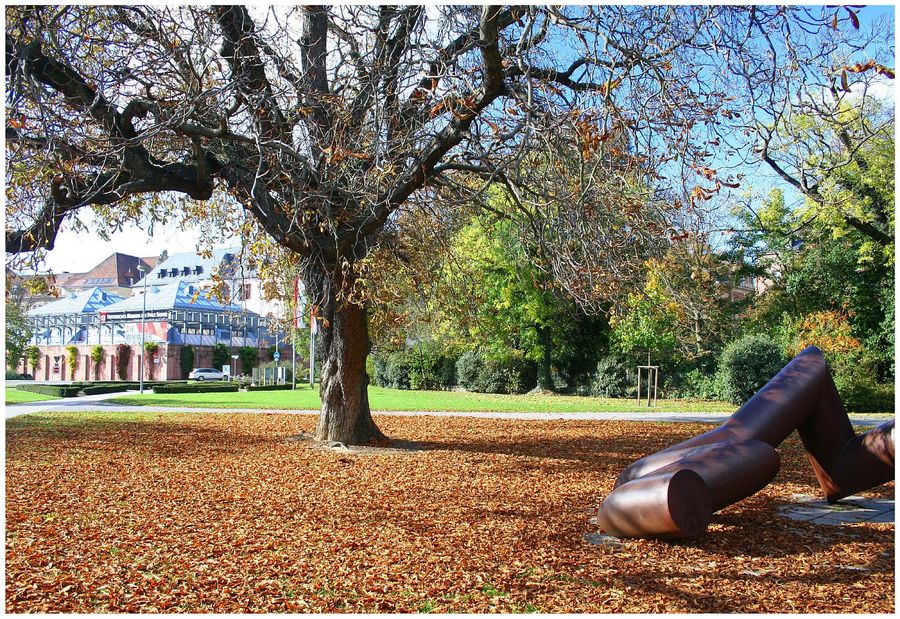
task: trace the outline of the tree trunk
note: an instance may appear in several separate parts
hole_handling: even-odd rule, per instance
[[[324,442],[340,442],[345,444],[360,445],[368,443],[374,439],[386,439],[371,417],[367,394],[368,378],[365,365],[370,346],[366,311],[362,306],[346,303],[339,307],[333,305],[334,310],[325,314],[329,319],[322,332],[322,350],[324,360],[320,385],[321,411],[316,432],[316,440]]]
[[[537,328],[542,344],[542,354],[541,361],[538,368],[538,388],[547,391],[554,391],[554,386],[551,373],[552,359],[552,335],[549,326],[542,326]]]

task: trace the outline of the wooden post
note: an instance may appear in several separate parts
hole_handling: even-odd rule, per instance
[[[654,383],[654,393],[653,406],[655,407],[657,403],[657,398],[658,376],[658,366],[655,370],[655,375],[654,373],[655,378]]]

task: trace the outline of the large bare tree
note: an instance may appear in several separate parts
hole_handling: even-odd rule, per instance
[[[730,122],[733,95],[715,86],[723,55],[750,54],[764,63],[767,51],[757,45],[760,36],[789,37],[792,21],[811,31],[828,27],[835,9],[758,7],[427,7],[413,5],[337,7],[8,7],[6,25],[7,252],[21,254],[51,248],[61,225],[88,206],[113,227],[131,218],[145,223],[167,218],[172,207],[185,219],[212,219],[236,233],[260,230],[295,258],[324,321],[322,403],[317,438],[358,444],[382,436],[370,414],[366,390],[367,320],[358,265],[407,205],[445,191],[459,198],[479,198],[490,185],[504,185],[518,208],[523,226],[534,225],[553,277],[585,300],[617,274],[616,254],[667,233],[642,226],[641,210],[659,199],[660,178],[668,169],[691,170],[710,193],[728,181],[709,168],[712,127]],[[231,220],[216,206],[231,200],[248,216]],[[551,225],[535,226],[535,213],[546,213]],[[647,191],[643,198],[634,195],[635,176]],[[608,217],[619,210],[629,218]]]

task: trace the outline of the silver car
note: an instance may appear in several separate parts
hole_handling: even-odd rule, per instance
[[[189,380],[203,381],[206,380],[226,380],[226,375],[222,372],[213,368],[195,368],[190,373],[188,377]]]

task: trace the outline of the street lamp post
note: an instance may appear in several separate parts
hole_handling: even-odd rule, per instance
[[[139,391],[142,395],[144,391],[144,374],[145,352],[145,325],[147,298],[147,279],[146,274],[148,270],[145,265],[140,265],[136,268],[142,273],[143,285],[143,305],[141,319],[141,338],[140,355],[139,378]]]
[[[275,375],[274,380],[275,384],[279,384],[279,363],[280,359],[279,344],[280,326],[276,324],[275,347],[274,357],[275,365]]]

